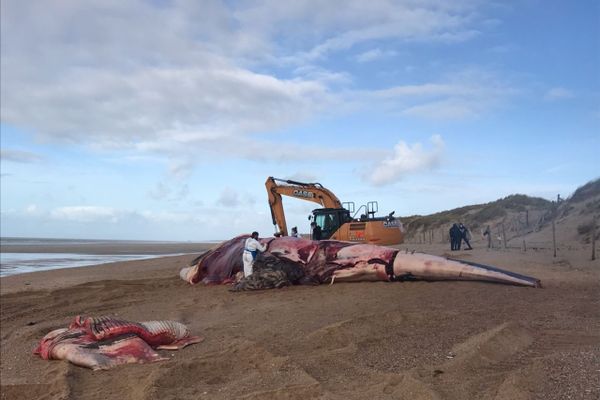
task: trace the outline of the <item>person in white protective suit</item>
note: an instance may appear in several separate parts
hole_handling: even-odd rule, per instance
[[[261,244],[258,240],[259,236],[258,232],[255,231],[245,242],[242,260],[243,260],[244,272],[244,277],[248,277],[252,274],[254,261],[259,251],[262,252],[266,251],[266,246]]]

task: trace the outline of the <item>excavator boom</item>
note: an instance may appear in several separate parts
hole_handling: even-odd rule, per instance
[[[342,208],[342,204],[335,194],[325,188],[319,183],[307,183],[268,177],[265,184],[267,191],[273,224],[277,226],[281,235],[286,236],[288,235],[287,225],[282,200],[282,195],[293,197],[303,200],[315,202],[325,208]]]

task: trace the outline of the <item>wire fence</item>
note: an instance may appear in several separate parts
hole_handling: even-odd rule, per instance
[[[550,212],[540,212],[532,213],[526,212],[506,218],[499,222],[478,228],[479,234],[470,232],[471,238],[468,238],[470,243],[477,246],[482,246],[492,249],[518,250],[523,252],[532,251],[551,250],[556,258],[558,250],[567,250],[590,251],[592,260],[596,260],[596,244],[599,234],[596,216],[592,217],[589,222],[581,225],[577,228],[577,232],[564,232],[565,227],[560,233],[570,233],[579,235],[581,240],[577,242],[561,243],[557,238],[556,213],[554,209]],[[410,226],[406,239],[406,243],[419,244],[438,244],[451,242],[448,228],[442,227],[419,229],[410,233]],[[547,227],[551,227],[552,240],[531,240],[526,237]],[[536,222],[531,224],[531,218]]]

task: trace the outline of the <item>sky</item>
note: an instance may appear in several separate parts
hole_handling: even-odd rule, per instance
[[[86,1],[56,0],[1,1],[0,127],[1,131],[1,236],[6,237],[36,237],[187,241],[220,240],[256,230],[266,237],[274,233],[264,183],[268,176],[323,184],[341,199],[358,205],[377,200],[381,216],[395,210],[395,216],[423,215],[472,204],[486,203],[516,193],[546,198],[565,197],[600,174],[600,6],[597,0],[436,1],[432,0],[261,1],[123,0]],[[288,225],[305,234],[309,229],[307,217],[317,204],[284,197]]]

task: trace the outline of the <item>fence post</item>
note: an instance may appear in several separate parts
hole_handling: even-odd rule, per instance
[[[525,252],[527,251],[526,242],[527,241],[523,240],[523,251]]]
[[[502,227],[503,242],[503,246],[505,250],[507,247],[505,231],[505,227],[503,222],[501,225]]]
[[[596,243],[596,218],[594,215],[592,225],[592,254],[591,259],[593,262],[596,258],[595,253]]]
[[[556,239],[555,230],[556,232],[555,225],[555,221],[553,218],[552,223],[552,228],[553,246],[553,257],[556,257]]]
[[[488,246],[487,246],[489,250],[492,246],[492,241],[491,239],[492,233],[489,225],[487,225],[486,230],[487,234]]]

